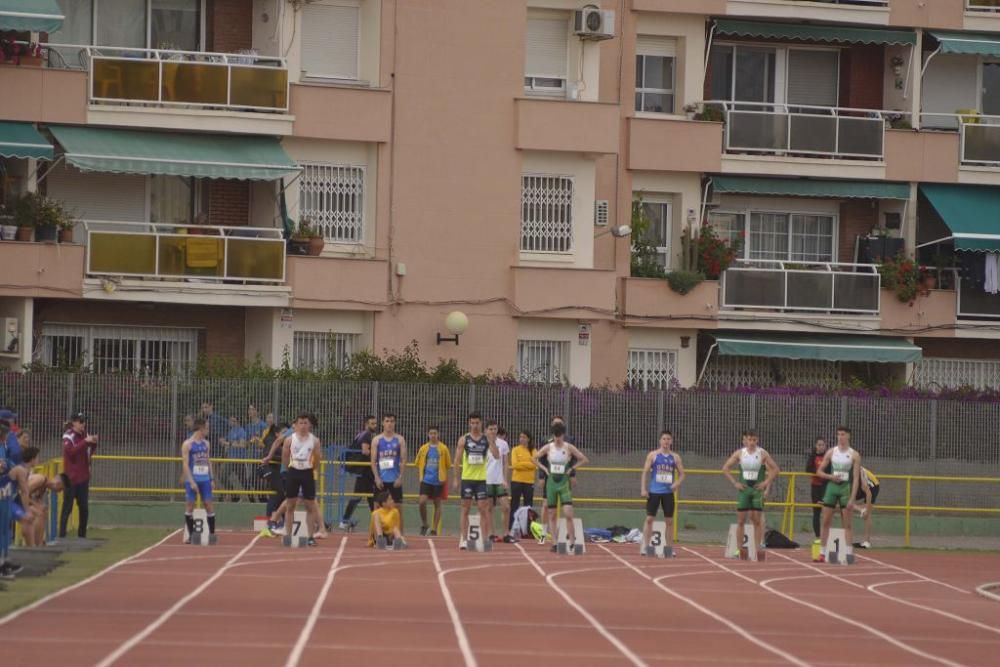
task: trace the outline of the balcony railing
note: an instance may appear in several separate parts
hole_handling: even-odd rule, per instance
[[[287,112],[289,101],[289,84],[287,64],[284,58],[257,55],[253,53],[220,53],[59,44],[45,44],[48,66],[87,70],[89,74],[89,102],[100,104],[133,104],[266,112]]]
[[[958,287],[957,302],[957,314],[958,318],[979,319],[1000,320],[1000,294],[989,294],[979,289],[973,288],[968,281],[958,277],[957,282]]]
[[[890,0],[778,0],[777,4],[790,3],[794,2],[815,4],[834,5],[845,7],[888,7]],[[753,2],[757,0],[736,0],[740,2]],[[970,2],[975,2],[975,0],[966,0]],[[768,0],[773,2],[776,0]]]
[[[1000,12],[1000,0],[966,0],[966,11],[975,12],[995,13]]]
[[[285,279],[285,243],[279,229],[247,227],[234,227],[88,221],[84,223],[87,233],[86,272],[88,276],[105,276],[175,280],[188,280],[193,282],[282,284]]]
[[[725,309],[763,309],[796,312],[801,311],[874,315],[880,313],[880,276],[874,264],[824,263],[799,263],[765,260],[745,260],[737,262],[723,273],[721,283],[721,307]]]
[[[960,161],[962,165],[972,166],[993,167],[1000,167],[1000,116],[981,114],[973,109],[962,113],[921,113],[921,127],[936,130],[957,130],[960,135]]]
[[[701,104],[721,109],[725,118],[725,152],[732,153],[774,154],[842,159],[882,160],[884,155],[884,132],[887,119],[903,114],[897,111],[891,111],[749,102],[709,101]]]

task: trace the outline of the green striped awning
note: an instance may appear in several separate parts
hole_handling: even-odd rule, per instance
[[[66,162],[83,171],[162,175],[225,179],[272,181],[296,174],[301,170],[287,155],[276,138],[252,135],[230,135],[154,132],[86,127],[52,126],[50,130],[65,152]]]
[[[716,22],[715,35],[813,42],[863,44],[916,45],[916,35],[914,31],[872,29],[829,25],[794,23],[779,23],[723,19]]]
[[[30,158],[46,160],[52,160],[54,156],[53,146],[45,139],[31,123],[23,122],[0,121],[0,156],[10,158]]]
[[[714,333],[719,353],[723,355],[849,362],[908,363],[921,361],[922,349],[903,339],[877,336],[805,334],[792,335],[776,333]]]
[[[51,33],[58,31],[62,26],[65,17],[56,0],[0,0],[0,31],[37,32]]]
[[[930,35],[938,41],[940,53],[951,54],[987,56],[1000,56],[1000,35],[995,35],[971,33],[954,33],[931,31]]]
[[[834,198],[841,199],[885,199],[908,200],[910,192],[909,184],[877,181],[809,179],[799,178],[780,178],[721,176],[711,176],[711,182],[716,193]]]
[[[1000,187],[945,184],[920,184],[920,190],[940,216],[953,235],[937,241],[953,240],[956,250],[988,252],[1000,252]]]

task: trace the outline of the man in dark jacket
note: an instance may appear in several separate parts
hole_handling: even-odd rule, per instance
[[[822,509],[821,504],[825,490],[827,481],[816,475],[818,468],[822,463],[827,449],[827,444],[824,438],[817,438],[813,451],[808,456],[805,471],[813,474],[811,481],[811,498],[813,505],[813,524],[815,539],[819,541],[821,530],[821,519]]]
[[[69,483],[65,485],[63,505],[60,518],[59,537],[65,539],[69,517],[72,513],[74,501],[77,503],[79,516],[78,537],[86,538],[89,513],[89,485],[91,474],[91,458],[97,446],[97,436],[86,433],[87,419],[83,413],[76,413],[70,419],[63,437],[63,463],[64,473]]]
[[[363,430],[356,435],[348,452],[346,461],[350,463],[371,463],[371,446],[375,433],[379,430],[378,422],[375,416],[370,415],[365,417]],[[363,494],[371,512],[374,510],[373,496],[375,489],[374,473],[369,465],[352,465],[347,467],[348,472],[357,476],[355,481],[354,494]],[[339,526],[340,530],[348,530],[358,523],[352,519],[353,514],[362,499],[360,495],[355,495],[349,499]]]

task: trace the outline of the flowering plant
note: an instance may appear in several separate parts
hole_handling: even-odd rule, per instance
[[[741,240],[731,244],[727,239],[722,239],[717,236],[713,227],[706,223],[700,228],[696,242],[696,246],[698,269],[709,279],[717,279],[736,259],[739,255],[742,245]]]
[[[882,279],[883,287],[894,290],[899,301],[906,303],[913,303],[919,291],[922,278],[921,269],[915,261],[900,254],[894,258],[885,260],[878,268]]]

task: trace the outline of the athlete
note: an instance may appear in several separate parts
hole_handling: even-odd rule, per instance
[[[823,509],[821,533],[821,552],[818,560],[822,562],[827,559],[826,546],[835,511],[839,512],[845,533],[846,545],[849,562],[853,561],[853,555],[850,551],[853,540],[853,531],[851,515],[858,492],[861,475],[861,458],[859,453],[850,446],[850,430],[843,425],[837,428],[837,446],[827,451],[816,475],[828,481],[823,499]]]
[[[428,440],[418,451],[415,461],[420,481],[419,494],[419,511],[421,519],[420,535],[436,535],[440,527],[442,498],[447,487],[449,470],[451,466],[451,455],[446,445],[439,440],[439,430],[437,426],[431,426],[428,430]],[[433,501],[434,508],[433,521],[429,528],[427,521],[427,512],[426,507],[428,500]]]
[[[29,446],[21,449],[21,463],[11,468],[9,472],[10,483],[13,488],[13,500],[11,506],[11,515],[13,520],[21,524],[22,530],[27,546],[34,546],[35,524],[40,515],[31,497],[31,483],[32,469],[36,463],[39,452],[38,447]]]
[[[20,565],[16,565],[8,560],[8,554],[12,536],[11,531],[13,495],[15,491],[9,473],[13,465],[9,457],[9,452],[7,444],[7,437],[10,427],[8,420],[0,420],[0,579],[11,580],[23,569]]]
[[[468,415],[469,431],[458,439],[453,464],[457,470],[460,466],[460,474],[456,474],[453,486],[457,490],[460,482],[462,503],[460,550],[466,550],[468,546],[466,538],[469,530],[469,514],[473,500],[477,502],[483,535],[493,534],[492,514],[487,492],[486,473],[486,454],[490,453],[499,458],[495,439],[491,442],[483,430],[483,421],[480,413],[473,412]]]
[[[563,423],[557,422],[551,428],[553,439],[535,453],[534,460],[537,466],[546,473],[545,491],[548,510],[549,532],[555,541],[559,538],[556,529],[559,504],[563,509],[563,515],[567,521],[567,547],[572,551],[576,542],[573,505],[570,477],[572,471],[585,465],[590,461],[576,447],[565,440],[566,428]],[[553,545],[552,551],[557,551],[557,545]],[[540,462],[544,457],[548,465]]]
[[[859,487],[860,487],[855,499],[860,505],[857,510],[864,521],[864,541],[857,546],[867,549],[871,548],[872,512],[880,490],[879,478],[866,468],[861,467],[862,478]]]
[[[755,431],[749,430],[742,433],[742,448],[737,450],[727,459],[722,468],[725,478],[733,484],[738,491],[737,508],[737,545],[744,545],[745,525],[749,514],[753,527],[755,544],[762,545],[764,534],[763,507],[764,499],[780,470],[773,458],[762,448],[758,446],[759,438]],[[747,547],[739,546],[740,559],[746,560],[750,555]],[[739,464],[737,479],[733,477],[730,472],[732,467]],[[761,468],[765,469],[766,477],[761,481]]]
[[[546,485],[546,474],[544,470],[547,465],[547,460],[541,456],[540,461],[543,467],[540,469],[539,476],[540,490],[544,496]],[[546,528],[549,522],[548,511],[548,507],[546,503],[542,503],[542,513],[541,522]],[[550,421],[550,431],[557,423],[566,426],[564,418],[560,415],[554,415]],[[570,487],[571,491],[575,489],[576,481],[576,472],[574,468],[570,472]],[[577,443],[575,437],[567,433],[564,437],[564,441],[576,447]],[[546,534],[544,533],[538,543],[543,544]],[[551,443],[552,439],[547,441]]]
[[[294,432],[283,441],[282,463],[287,470],[285,496],[285,537],[291,537],[294,524],[294,513],[301,493],[309,518],[318,517],[318,507],[316,501],[316,482],[314,474],[322,442],[311,431],[314,419],[310,413],[299,413],[294,423]],[[316,541],[310,536],[307,541],[308,546],[316,546]]]
[[[403,477],[407,458],[406,439],[395,431],[396,417],[393,413],[386,413],[382,418],[383,432],[373,439],[371,449],[371,467],[374,478],[375,486],[379,491],[387,490],[392,497],[396,505],[401,505],[403,501]],[[403,531],[402,511],[400,511],[400,531]]]
[[[510,445],[503,436],[507,433],[499,428],[495,420],[487,423],[486,432],[488,439],[492,444],[487,454],[486,474],[487,494],[491,502],[491,525],[496,526],[493,515],[493,508],[500,505],[502,517],[500,527],[504,530],[503,543],[513,543],[517,541],[511,536],[509,529],[510,521],[510,509],[509,482],[507,478],[507,471],[510,454]],[[489,539],[494,542],[502,541],[497,535],[490,534]],[[493,456],[494,445],[500,456]]]
[[[347,472],[356,476],[354,487],[354,496],[349,499],[339,525],[340,530],[350,530],[358,524],[352,517],[363,497],[367,501],[370,513],[374,510],[373,494],[375,490],[374,479],[370,465],[371,457],[371,444],[378,430],[378,421],[374,415],[367,415],[364,420],[364,427],[353,439],[347,458],[348,462],[366,464],[347,466]]]
[[[672,550],[672,530],[675,505],[675,493],[680,487],[685,477],[685,472],[680,455],[672,450],[673,437],[671,432],[664,430],[660,436],[658,448],[647,455],[641,477],[641,497],[646,498],[646,516],[643,534],[646,550],[643,555],[655,555],[655,545],[651,544],[652,526],[658,511],[662,507],[667,529],[663,537],[666,549]]]
[[[214,512],[213,493],[213,473],[210,455],[210,446],[208,440],[209,426],[206,418],[198,417],[193,422],[193,435],[182,444],[181,453],[184,477],[185,503],[185,521],[189,534],[184,540],[185,545],[190,543],[190,535],[195,532],[193,513],[195,503],[199,496],[206,510],[208,527],[210,536],[215,535],[216,517]]]
[[[407,545],[401,533],[401,514],[394,501],[393,497],[386,489],[376,494],[374,501],[378,504],[378,508],[372,512],[368,546],[373,547],[383,548],[391,547],[398,550],[405,549]]]

